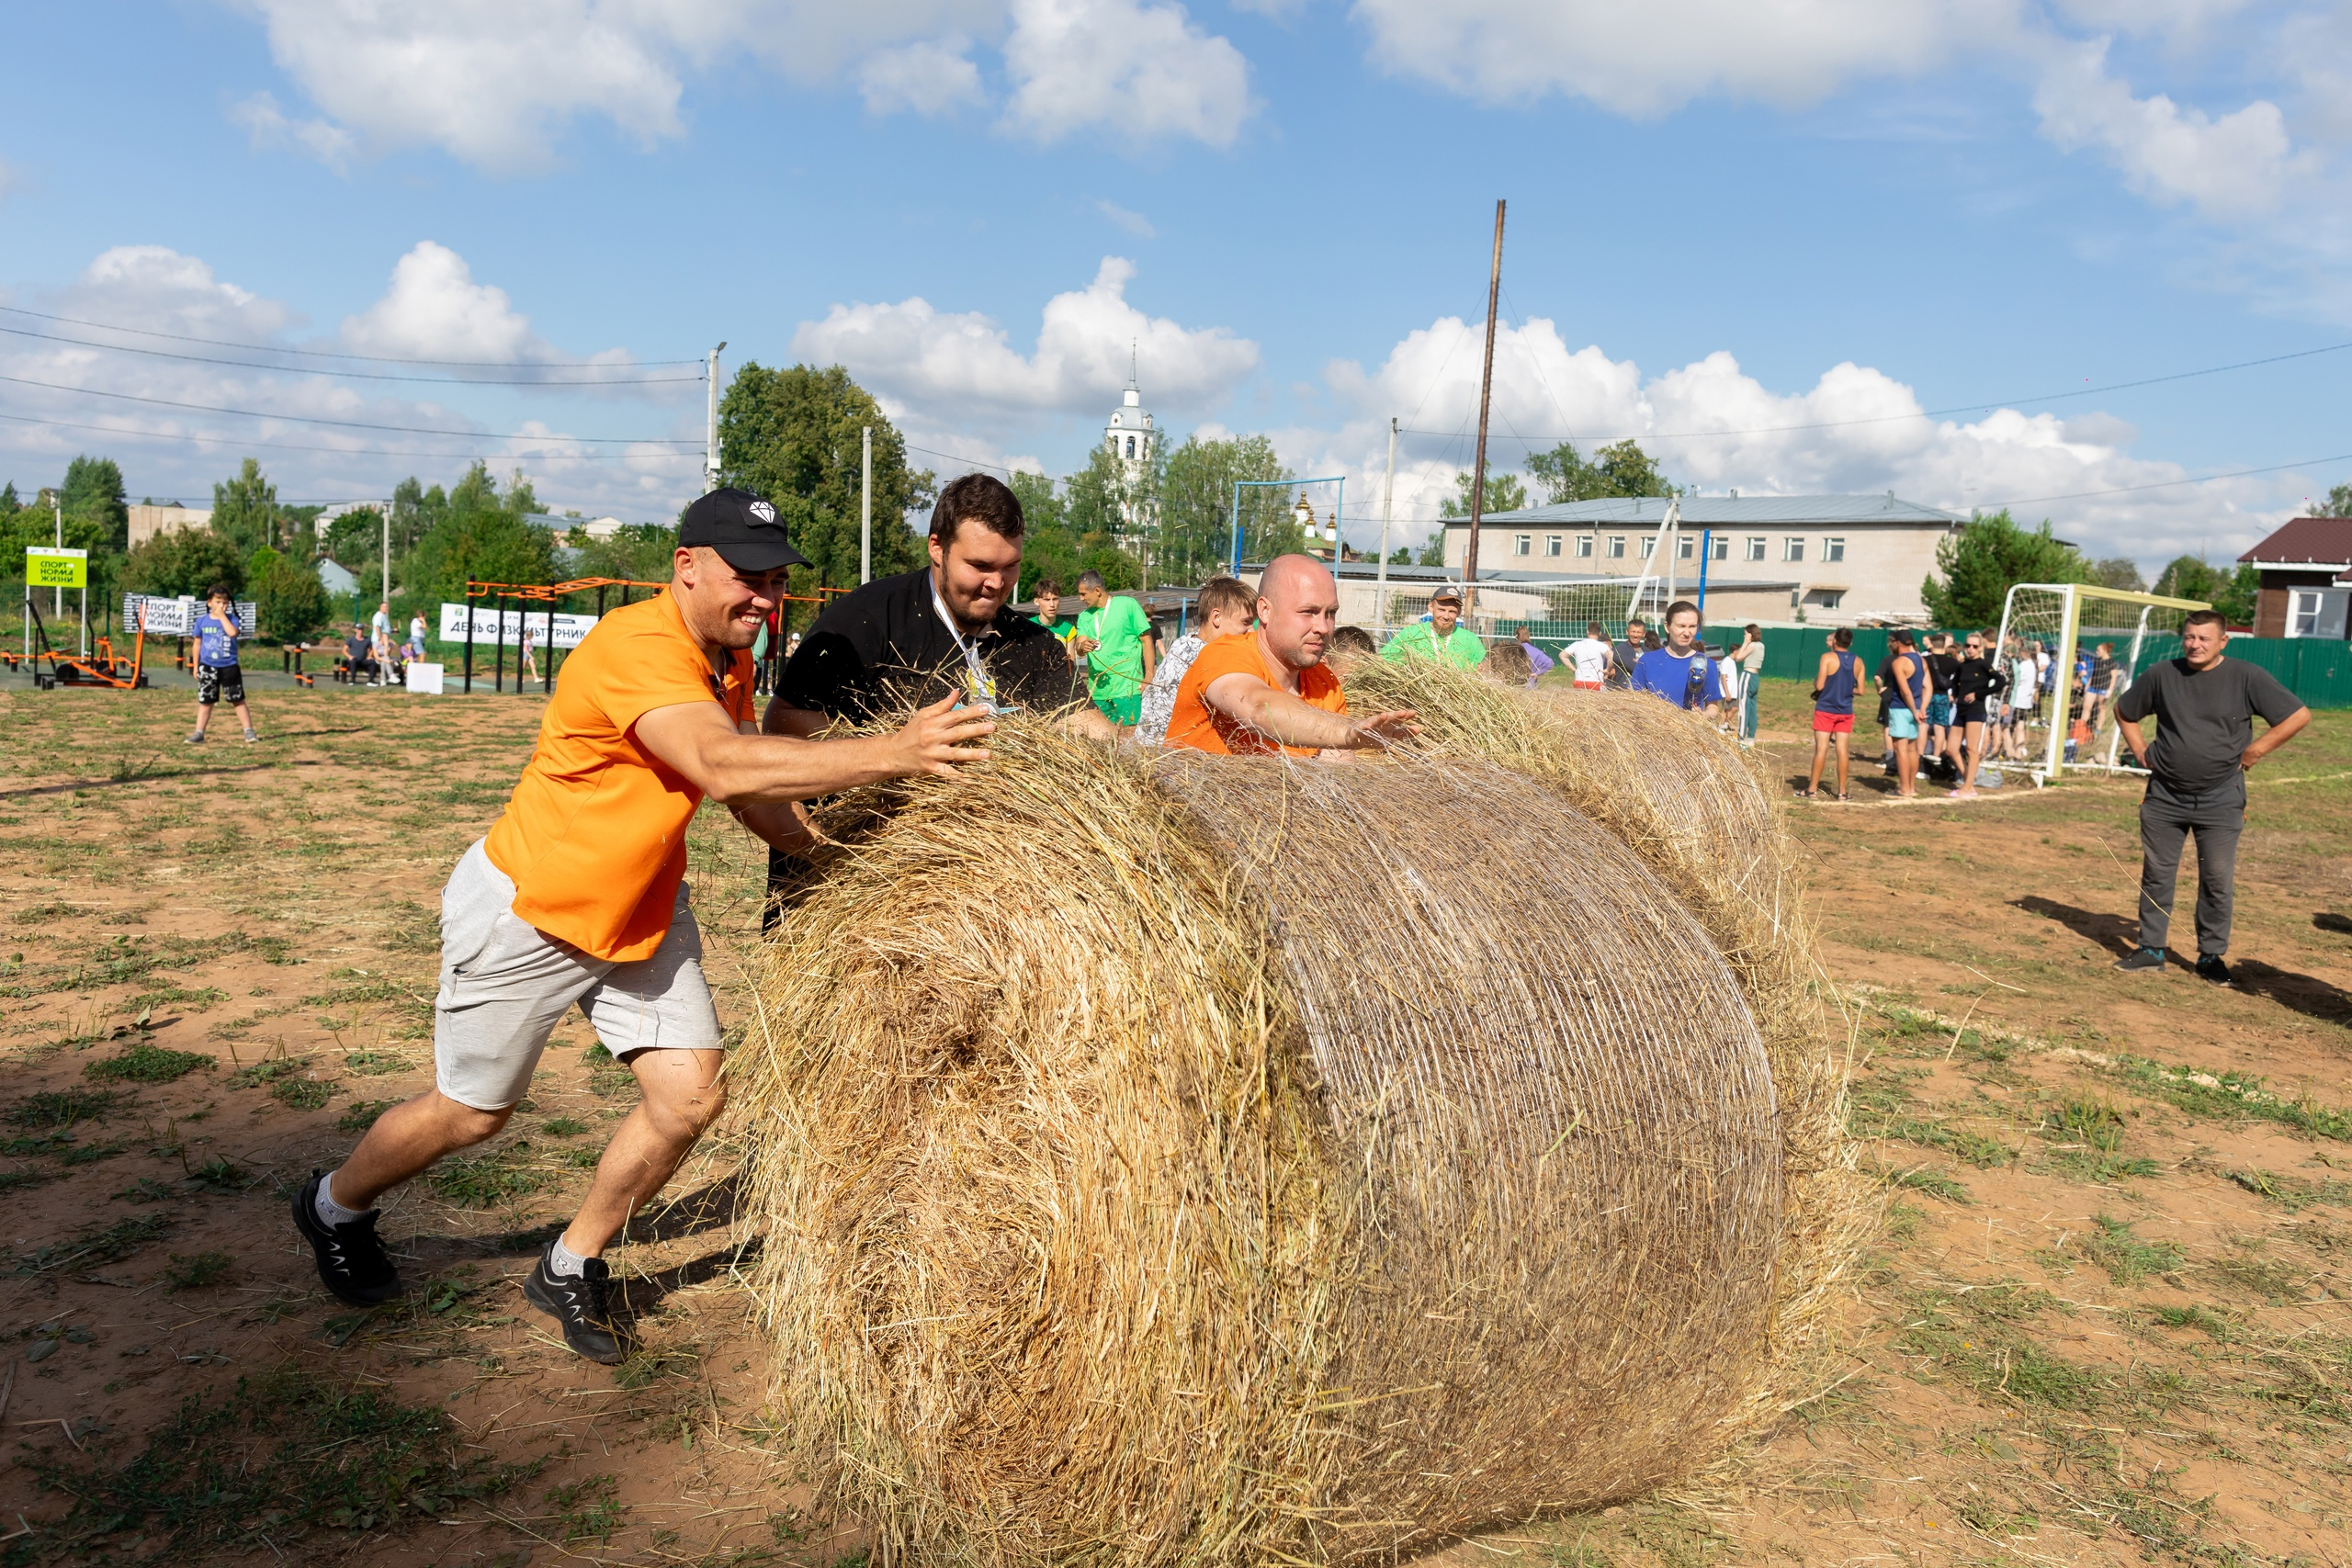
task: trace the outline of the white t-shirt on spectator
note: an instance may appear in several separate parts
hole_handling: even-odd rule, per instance
[[[1577,682],[1595,683],[1601,682],[1611,655],[1610,643],[1588,637],[1569,644],[1563,651],[1572,663],[1574,671],[1573,679]]]

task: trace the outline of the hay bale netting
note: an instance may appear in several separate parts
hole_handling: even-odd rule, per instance
[[[1717,728],[1644,693],[1546,688],[1533,694],[1427,660],[1364,664],[1349,673],[1351,705],[1363,711],[1412,706],[1424,727],[1420,756],[1484,758],[1538,779],[1633,850],[1667,885],[1713,940],[1741,982],[1771,1065],[1781,1120],[1784,1209],[1779,1282],[1763,1367],[1739,1424],[1757,1428],[1820,1391],[1841,1359],[1826,1312],[1877,1222],[1878,1194],[1855,1169],[1855,1147],[1846,1130],[1846,1095],[1852,1032],[1818,959],[1802,899],[1796,845],[1781,818],[1785,804],[1758,750],[1744,750]]]
[[[1780,1140],[1767,1057],[1736,980],[1706,934],[1617,839],[1527,777],[1487,764],[1291,768],[1278,762],[1121,755],[1021,726],[999,733],[997,763],[960,777],[864,793],[839,814],[860,836],[826,859],[771,950],[736,1093],[748,1117],[750,1202],[769,1231],[752,1279],[775,1346],[774,1393],[832,1495],[876,1526],[886,1560],[929,1564],[1229,1563],[1385,1558],[1486,1525],[1644,1491],[1713,1456],[1756,1380],[1780,1235]]]

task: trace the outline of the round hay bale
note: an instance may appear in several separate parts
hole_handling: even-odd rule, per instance
[[[734,1091],[748,1122],[748,1200],[769,1233],[751,1277],[775,1346],[774,1394],[832,1495],[875,1524],[882,1560],[929,1564],[1197,1564],[1385,1558],[1492,1523],[1641,1492],[1712,1458],[1757,1381],[1781,1235],[1781,1152],[1769,1060],[1736,980],[1701,925],[1616,837],[1526,776],[1483,762],[1292,768],[1278,761],[1115,754],[1015,722],[987,769],[862,793],[832,816],[857,837],[826,855],[769,953]]]
[[[1825,1312],[1878,1222],[1879,1194],[1855,1169],[1855,1145],[1848,1134],[1846,1096],[1854,1030],[1819,962],[1803,903],[1796,847],[1782,820],[1785,802],[1765,775],[1759,753],[1742,750],[1717,727],[1642,692],[1548,688],[1532,693],[1427,660],[1366,663],[1349,674],[1351,705],[1364,711],[1414,707],[1425,729],[1418,755],[1488,760],[1537,779],[1618,838],[1657,873],[1713,940],[1741,983],[1770,1060],[1781,1115],[1785,1199],[1778,1289],[1762,1369],[1738,1421],[1758,1427],[1819,1392],[1840,1359]]]

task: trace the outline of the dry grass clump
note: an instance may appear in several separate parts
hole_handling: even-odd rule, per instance
[[[747,1116],[750,1201],[770,1228],[752,1281],[775,1345],[775,1393],[832,1496],[876,1524],[883,1561],[920,1564],[1223,1564],[1383,1559],[1497,1521],[1623,1496],[1685,1472],[1717,1451],[1754,1381],[1781,1224],[1780,1138],[1764,1048],[1716,945],[1615,837],[1523,775],[1481,763],[1300,767],[1259,761],[1112,752],[1014,720],[984,770],[858,792],[829,815],[834,835],[766,958],[734,1091]]]
[[[1542,780],[1642,857],[1706,930],[1738,976],[1763,1038],[1780,1101],[1787,1201],[1770,1348],[1745,1418],[1758,1426],[1818,1392],[1827,1362],[1825,1308],[1876,1223],[1876,1195],[1856,1171],[1844,1113],[1851,1021],[1824,1001],[1834,996],[1802,908],[1793,840],[1779,819],[1778,797],[1738,746],[1714,727],[1645,693],[1550,689],[1529,693],[1427,660],[1369,663],[1348,679],[1351,706],[1366,711],[1415,707],[1424,727],[1420,756],[1487,760]]]

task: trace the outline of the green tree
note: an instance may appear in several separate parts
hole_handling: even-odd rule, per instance
[[[2158,595],[2208,602],[2232,625],[2251,624],[2259,586],[2259,572],[2249,563],[2242,563],[2227,572],[2197,557],[2183,555],[2166,565],[2152,591]]]
[[[1481,518],[1503,512],[1520,510],[1528,503],[1524,483],[1514,474],[1489,472],[1487,478],[1481,511]],[[1440,515],[1448,518],[1469,516],[1473,490],[1472,477],[1468,471],[1457,471],[1454,495],[1441,502]]]
[[[321,551],[364,581],[380,571],[384,515],[379,508],[368,507],[348,512],[330,521],[316,540]],[[402,552],[396,542],[394,555],[396,562]]]
[[[1240,491],[1243,559],[1261,561],[1301,547],[1305,542],[1292,514],[1297,494],[1278,483],[1295,477],[1281,462],[1270,436],[1260,434],[1205,439],[1195,434],[1167,451],[1158,488],[1159,519],[1154,546],[1155,575],[1165,581],[1194,585],[1227,570],[1232,549],[1234,488],[1236,481],[1274,481]]]
[[[2125,558],[2109,558],[2091,562],[2087,568],[2087,581],[2109,588],[2135,592],[2147,592],[2146,584],[2134,561]]]
[[[1442,526],[1426,540],[1415,558],[1415,564],[1425,567],[1442,567],[1446,565],[1445,550],[1446,532]]]
[[[2056,539],[2048,519],[2032,531],[2020,528],[2007,510],[1974,517],[1937,543],[1937,572],[1924,581],[1922,593],[1934,624],[1949,626],[1997,625],[2009,587],[2020,582],[2065,583],[2089,581],[2087,565],[2074,547]]]
[[[232,544],[241,555],[248,555],[253,549],[276,544],[278,513],[276,490],[254,458],[246,457],[235,478],[214,484],[211,530]]]
[[[1025,528],[1021,594],[1030,597],[1036,582],[1050,578],[1058,581],[1066,593],[1074,592],[1076,576],[1088,570],[1101,572],[1111,590],[1128,590],[1142,586],[1141,549],[1148,547],[1148,536],[1136,536],[1134,548],[1124,547],[1117,528],[1121,501],[1148,493],[1144,486],[1130,486],[1123,464],[1102,446],[1091,449],[1087,467],[1065,479],[1057,490],[1041,475],[1015,473],[1012,486],[1023,500]]]
[[[2313,509],[2312,515],[2326,517],[2352,517],[2352,482],[2334,485],[2325,500]]]
[[[283,557],[267,550],[256,552],[255,560],[269,558],[252,580],[260,634],[281,642],[309,642],[328,625],[333,606],[310,557]]]
[[[910,468],[903,438],[873,398],[840,367],[769,368],[749,361],[735,374],[720,401],[719,430],[722,482],[758,493],[776,507],[793,544],[812,564],[791,573],[792,592],[814,599],[817,587],[850,588],[858,584],[861,555],[861,432],[870,425],[873,434],[872,564],[876,577],[909,570],[927,559],[922,529],[910,526],[910,515],[929,510],[938,485],[933,471]],[[805,624],[818,606],[793,604],[793,622]]]
[[[203,596],[215,583],[229,588],[232,594],[242,593],[246,586],[245,558],[229,540],[207,529],[183,528],[157,534],[129,553],[120,579],[124,592],[162,597]]]
[[[607,577],[628,581],[667,582],[672,575],[677,529],[659,523],[622,525],[608,539],[591,538],[582,528],[573,528],[565,540],[572,554],[568,569],[569,575],[579,577]]]
[[[0,520],[10,518],[23,509],[23,504],[12,480],[0,487]]]
[[[532,488],[517,471],[503,499],[484,463],[477,462],[445,498],[436,487],[429,494],[437,514],[398,569],[400,587],[411,599],[462,603],[468,581],[541,585],[560,580],[552,532],[523,520],[539,510]]]
[[[1396,548],[1389,558],[1389,565],[1407,565],[1412,563],[1412,552],[1409,547],[1400,546]]]
[[[1545,494],[1545,504],[1615,497],[1666,497],[1677,492],[1655,463],[1634,440],[1629,439],[1600,448],[1591,461],[1585,459],[1571,442],[1563,441],[1549,452],[1531,453],[1525,465]]]
[[[118,553],[128,549],[128,506],[121,468],[111,458],[77,456],[69,464],[62,488],[62,509],[68,517],[85,517],[101,525],[107,547]]]

